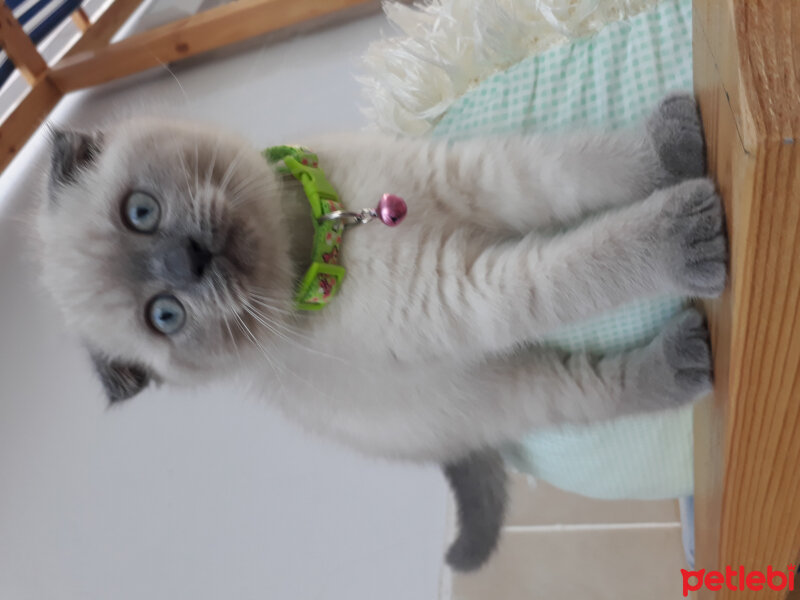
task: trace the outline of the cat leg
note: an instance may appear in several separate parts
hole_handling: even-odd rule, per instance
[[[610,213],[559,236],[544,239],[535,235],[490,246],[472,262],[462,265],[465,271],[447,270],[443,273],[440,287],[448,297],[437,298],[438,305],[448,307],[448,320],[459,326],[439,330],[442,337],[440,351],[455,347],[466,348],[485,354],[503,352],[520,344],[530,343],[561,326],[589,318],[634,300],[664,294],[712,297],[721,293],[725,284],[727,249],[722,206],[711,181],[700,178],[655,193],[648,200]],[[426,350],[430,351],[436,341],[428,338]]]
[[[465,422],[458,423],[463,442],[475,446],[483,444],[493,446],[518,439],[540,427],[571,423],[589,423],[627,415],[676,408],[694,400],[712,389],[712,362],[707,328],[702,315],[696,309],[689,309],[676,316],[648,346],[623,353],[596,358],[584,353],[566,354],[546,349],[517,354],[474,370],[465,381],[471,391],[469,406],[465,408]]]
[[[350,365],[344,370],[326,373],[325,380],[337,391],[334,395],[302,394],[316,402],[284,402],[283,407],[308,429],[324,431],[360,450],[385,457],[446,464],[457,477],[471,466],[458,464],[477,451],[518,440],[538,428],[560,424],[593,422],[630,414],[674,408],[686,404],[711,389],[712,365],[707,329],[701,314],[692,308],[676,317],[648,345],[631,351],[599,357],[583,353],[569,354],[555,350],[534,347],[457,366],[430,361],[426,366],[394,365],[395,377],[389,380],[373,366]],[[487,547],[492,538],[485,532],[468,533],[467,548]],[[313,389],[303,379],[303,389]],[[456,562],[470,562],[467,555]]]
[[[430,180],[437,207],[484,227],[494,224],[523,233],[535,228],[558,227],[574,224],[592,214],[647,198],[653,191],[705,174],[704,145],[701,123],[694,98],[689,95],[674,95],[664,99],[644,124],[635,130],[595,134],[586,133],[515,136],[500,140],[477,140],[455,143],[446,152],[446,157],[429,161],[435,168]]]

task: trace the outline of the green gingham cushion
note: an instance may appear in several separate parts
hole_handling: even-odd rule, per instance
[[[645,118],[667,92],[692,89],[691,0],[662,0],[654,10],[606,27],[593,38],[556,48],[528,59],[492,77],[457,101],[436,127],[434,136],[456,139],[524,130],[543,132],[588,127],[624,127]],[[568,426],[539,430],[521,441],[521,454],[509,452],[508,459],[520,470],[562,488],[592,497],[653,499],[685,496],[692,494],[692,407],[673,411],[622,418],[611,422],[582,426]],[[662,298],[632,304],[600,318],[565,328],[545,340],[550,345],[572,351],[614,352],[644,344],[655,336],[659,329],[687,303],[685,298]]]

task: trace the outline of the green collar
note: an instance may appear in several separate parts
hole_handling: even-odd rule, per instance
[[[345,269],[339,264],[341,243],[345,226],[342,220],[319,220],[323,215],[343,210],[338,195],[326,178],[322,169],[318,167],[318,157],[306,149],[293,146],[274,146],[266,149],[262,154],[271,164],[278,164],[278,172],[285,174],[290,174],[301,183],[311,208],[311,215],[314,233],[311,264],[298,286],[295,296],[296,309],[312,311],[324,308],[338,290],[345,274]]]

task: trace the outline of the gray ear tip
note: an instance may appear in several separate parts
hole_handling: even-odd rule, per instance
[[[69,137],[69,131],[61,127],[50,124],[47,125],[48,135],[49,141],[51,145],[55,145],[65,142]]]
[[[147,369],[139,364],[112,359],[98,353],[90,352],[95,371],[103,387],[110,405],[116,404],[135,396],[147,387],[151,380],[151,376]]]
[[[106,391],[108,399],[110,405],[114,405],[125,400],[132,398],[148,386],[150,382],[150,376],[145,369],[137,365],[127,365],[124,367],[126,381],[124,386],[116,386],[112,389],[107,387]]]
[[[82,171],[94,164],[101,150],[103,137],[100,132],[89,134],[50,126],[50,142],[51,164],[50,181],[52,187],[57,188],[64,184],[75,182]]]

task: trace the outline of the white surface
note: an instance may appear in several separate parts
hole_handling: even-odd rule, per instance
[[[23,250],[22,214],[35,200],[33,183],[41,170],[35,163],[46,158],[41,135],[27,147],[0,181],[0,596],[5,600],[220,600],[280,599],[425,600],[437,597],[445,524],[445,488],[438,471],[371,461],[302,434],[266,407],[221,388],[185,394],[166,389],[150,391],[119,409],[107,410],[81,347],[63,331],[57,315],[35,285],[33,266]],[[168,73],[149,75],[128,84],[95,90],[59,107],[56,122],[94,128],[126,106],[176,109],[185,116],[213,120],[244,133],[260,145],[290,141],[307,132],[358,127],[362,124],[353,74],[356,58],[377,35],[384,19],[375,17],[293,41],[176,71],[188,99]]]

